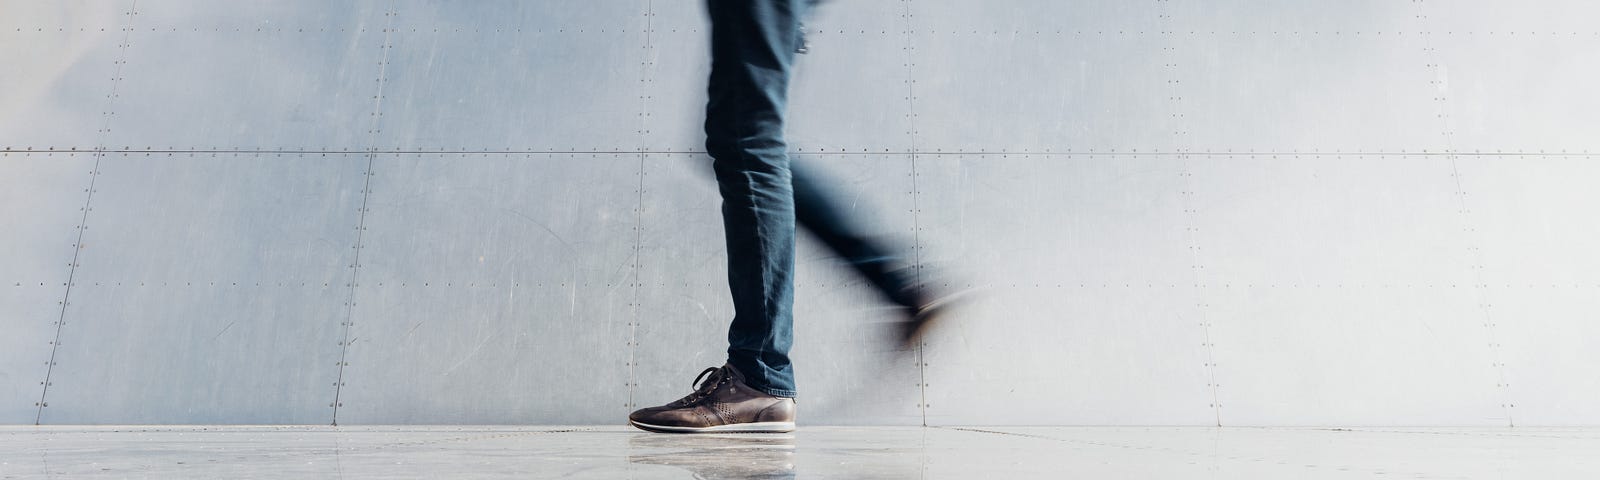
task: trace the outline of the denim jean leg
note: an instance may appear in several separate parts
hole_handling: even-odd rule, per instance
[[[707,146],[721,195],[728,256],[729,282],[735,313],[729,332],[728,362],[743,373],[751,387],[773,395],[795,397],[794,371],[788,355],[793,340],[792,315],[796,219],[790,162],[783,133],[786,98],[792,64],[799,38],[799,4],[786,0],[707,0],[711,24],[712,63],[706,121]]]

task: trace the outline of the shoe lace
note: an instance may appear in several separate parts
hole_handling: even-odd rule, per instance
[[[722,385],[729,377],[723,372],[721,367],[709,367],[700,373],[696,378],[692,385],[696,390],[684,400],[688,403],[694,403],[714,392],[716,388]]]

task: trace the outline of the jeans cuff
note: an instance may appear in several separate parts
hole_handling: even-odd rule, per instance
[[[758,390],[769,395],[780,397],[788,398],[792,399],[796,397],[796,392],[793,390],[766,388],[758,388]]]

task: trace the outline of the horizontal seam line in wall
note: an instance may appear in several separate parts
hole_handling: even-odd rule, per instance
[[[980,156],[997,155],[1082,156],[1175,156],[1179,155],[1200,156],[1516,156],[1523,157],[1558,156],[1581,157],[1600,155],[1600,152],[1419,152],[1393,151],[1305,152],[1286,151],[1240,152],[1223,152],[1123,151],[1109,152],[1087,151],[1046,152],[1024,151],[923,151],[863,152],[841,151],[801,151],[788,152],[792,155],[855,155],[860,156],[883,155],[900,156],[919,155],[969,155]],[[259,154],[274,155],[297,154],[354,155],[380,154],[397,155],[553,155],[572,154],[706,154],[698,150],[504,150],[380,150],[376,151],[332,150],[202,149],[122,149],[110,150],[81,149],[31,150],[0,149],[0,154],[51,154],[104,153],[135,154],[139,153],[198,154]]]

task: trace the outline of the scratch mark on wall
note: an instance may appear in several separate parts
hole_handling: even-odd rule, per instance
[[[530,216],[516,210],[507,208],[502,209],[524,219],[545,231],[559,242],[571,253],[575,255],[578,253],[574,247],[552,229],[544,223]]]
[[[471,352],[464,356],[457,362],[442,373],[442,375],[447,375],[457,369],[468,361],[475,357],[490,340],[497,337],[497,335],[485,335],[479,343],[475,346]]]
[[[708,322],[716,322],[713,318],[705,304],[693,296],[687,295],[678,295],[681,297],[687,299],[696,306],[701,312],[704,319]]]
[[[237,321],[233,321],[228,324],[225,328],[220,331],[214,336],[213,341],[216,341],[224,333],[230,329],[233,325],[237,323]]]

